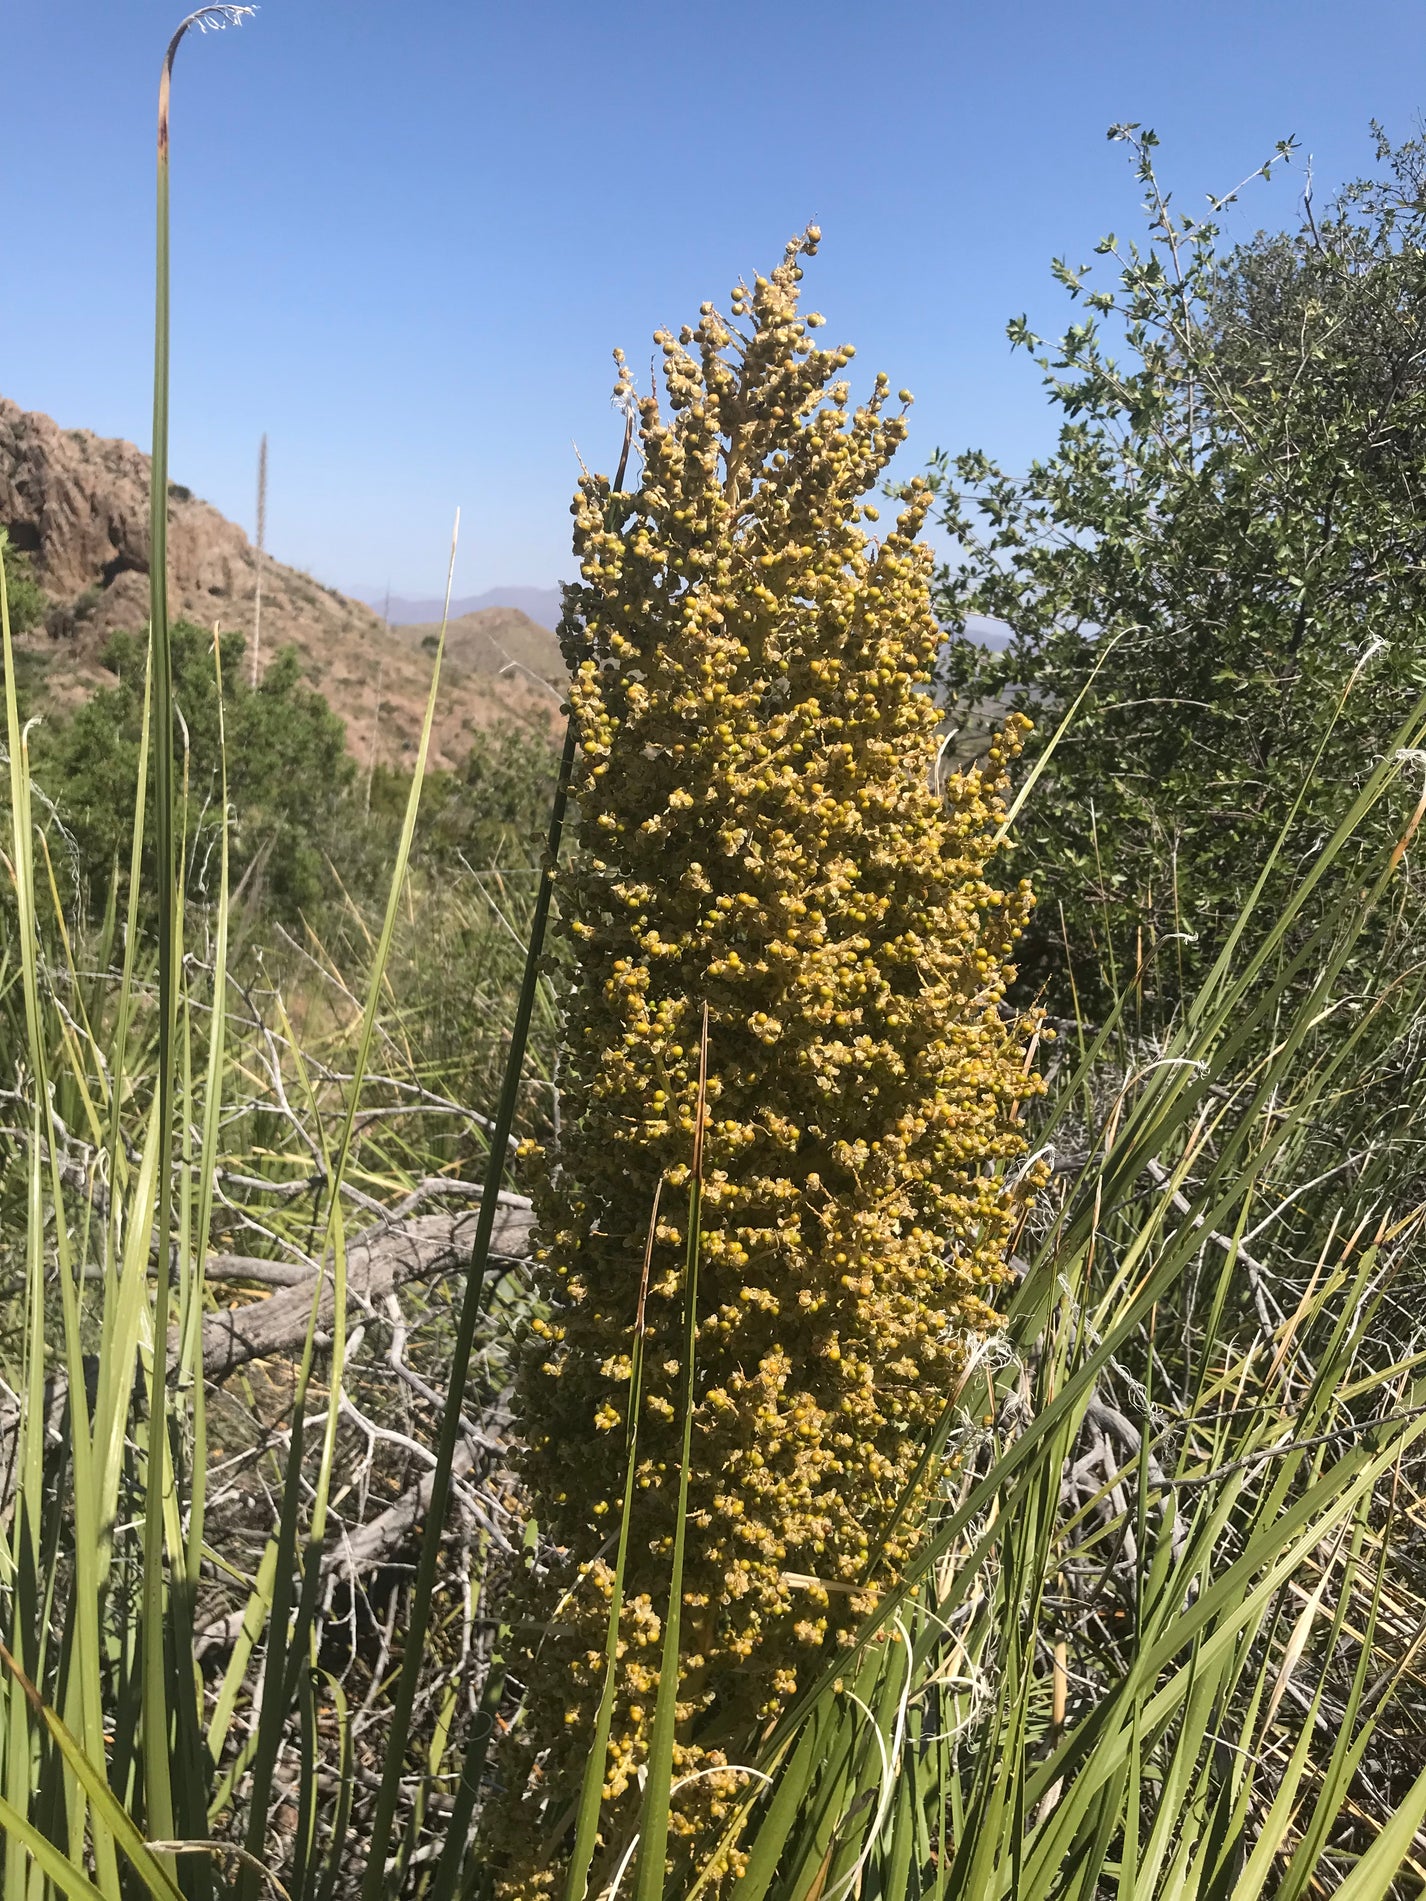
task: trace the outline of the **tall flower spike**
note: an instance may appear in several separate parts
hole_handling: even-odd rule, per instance
[[[1009,1233],[1041,1170],[1009,1178],[1024,1149],[1013,1107],[1027,1092],[1027,1023],[1003,1009],[1012,948],[1031,900],[988,881],[1002,775],[1020,737],[1009,729],[983,766],[933,790],[939,715],[924,688],[939,635],[927,601],[931,556],[917,541],[929,497],[918,483],[891,532],[872,542],[858,523],[905,429],[882,377],[859,407],[841,378],[852,350],[815,348],[797,302],[809,231],[772,274],[731,294],[740,335],[707,304],[695,328],[659,334],[668,404],[639,400],[642,486],[627,498],[589,475],[573,502],[580,571],[562,626],[580,742],[580,855],[559,883],[574,972],[565,1002],[564,1116],[538,1188],[542,1312],[525,1345],[518,1392],[531,1509],[561,1554],[520,1615],[548,1634],[513,1670],[529,1690],[488,1827],[511,1896],[541,1896],[558,1885],[558,1837],[578,1793],[598,1701],[624,1468],[631,1339],[650,1210],[663,1184],[648,1290],[635,1502],[599,1849],[588,1892],[598,1893],[634,1826],[656,1692],[679,1466],[683,1207],[694,1130],[701,1011],[709,1009],[709,1077],[689,1529],[671,1854],[695,1861],[740,1792],[758,1731],[846,1634],[917,1544],[930,1491],[911,1504],[873,1579],[869,1557],[1003,1274]]]

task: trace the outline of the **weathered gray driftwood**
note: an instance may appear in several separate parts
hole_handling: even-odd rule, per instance
[[[206,1377],[219,1381],[251,1361],[301,1349],[310,1323],[316,1278],[313,1270],[238,1257],[219,1255],[210,1260],[206,1271],[209,1281],[277,1280],[260,1269],[280,1268],[281,1289],[269,1297],[207,1315],[203,1328],[203,1363]],[[367,1309],[404,1284],[460,1271],[469,1265],[479,1207],[417,1215],[395,1222],[376,1224],[351,1239],[347,1249],[347,1296],[351,1312]],[[532,1214],[524,1198],[501,1196],[491,1246],[492,1260],[496,1265],[522,1260],[528,1255]],[[318,1333],[328,1335],[335,1317],[335,1296],[330,1262],[324,1273],[317,1319]]]

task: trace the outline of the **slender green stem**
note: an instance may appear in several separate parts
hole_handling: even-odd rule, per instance
[[[641,1817],[634,1901],[659,1901],[664,1889],[680,1675],[681,1618],[696,1387],[703,1153],[707,1105],[708,1043],[709,1012],[705,1002],[702,1018],[698,1087],[688,1205],[684,1289],[685,1315],[682,1442],[669,1581],[669,1602],[664,1624],[658,1688],[648,1750],[648,1771]]]
[[[393,1705],[389,1746],[372,1822],[360,1901],[379,1901],[385,1886],[385,1865],[404,1766],[404,1745],[409,1729],[430,1614],[463,1403],[501,1187],[517,1107],[528,1036],[539,985],[541,963],[578,744],[575,720],[569,717],[550,818],[545,861],[537,893],[500,1099],[490,1139],[490,1149],[471,1261],[461,1305],[417,1574],[412,1594],[401,1670]]]
[[[646,1305],[663,1183],[661,1178],[655,1189],[647,1234],[634,1327],[626,1423],[626,1470],[606,1639],[604,1680],[576,1817],[575,1837],[565,1884],[564,1901],[585,1901],[596,1845],[617,1685],[624,1584],[637,1483],[643,1359],[646,1333]]]
[[[165,1497],[169,1483],[178,1483],[169,1458],[166,1367],[171,1300],[174,1133],[180,921],[174,822],[175,803],[173,678],[167,590],[167,540],[170,331],[170,107],[174,64],[180,44],[191,27],[233,23],[249,9],[208,5],[189,15],[172,35],[161,68],[157,121],[154,370],[150,503],[150,648],[154,719],[154,837],[158,940],[158,1166],[155,1220],[156,1282],[150,1379],[142,1602],[142,1721],[146,1822],[151,1837],[167,1840],[181,1832],[173,1807],[165,1632],[166,1584],[164,1569]],[[183,1816],[181,1830],[187,1836],[203,1822],[202,1814]]]
[[[142,1687],[146,1816],[150,1834],[166,1839],[176,1835],[168,1751],[167,1685],[164,1655],[163,1493],[167,1478],[166,1353],[170,1298],[172,1203],[172,1144],[177,992],[175,946],[173,800],[173,683],[167,600],[167,468],[170,313],[169,222],[169,121],[173,63],[189,22],[183,22],[169,43],[161,73],[158,107],[154,388],[150,502],[150,634],[154,713],[155,872],[158,906],[158,990],[160,1005],[158,1050],[159,1158],[156,1219],[156,1285],[149,1402],[148,1467],[144,1528]]]

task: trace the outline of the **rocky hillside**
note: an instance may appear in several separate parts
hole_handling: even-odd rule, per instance
[[[26,639],[33,663],[43,664],[46,691],[59,706],[72,702],[107,678],[99,658],[111,631],[145,629],[148,615],[148,456],[130,443],[59,426],[0,397],[0,522],[29,560],[51,603],[46,630]],[[395,762],[411,752],[417,742],[429,684],[431,628],[388,628],[373,610],[268,557],[263,562],[261,657],[290,644],[298,650],[307,676],[346,723],[352,751],[367,759],[375,726],[378,757]],[[453,764],[463,757],[472,731],[502,717],[547,723],[558,708],[559,651],[553,635],[514,609],[491,609],[455,624],[436,730],[436,763]],[[243,530],[175,482],[169,494],[170,615],[252,638],[257,554]]]

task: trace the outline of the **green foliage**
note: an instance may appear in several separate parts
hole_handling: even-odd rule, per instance
[[[220,756],[225,748],[233,886],[258,937],[268,921],[321,920],[345,942],[360,940],[362,928],[346,909],[350,900],[363,909],[383,901],[411,787],[410,769],[380,765],[364,780],[347,751],[344,728],[319,691],[304,681],[297,653],[290,648],[275,655],[254,689],[239,634],[221,640],[221,709],[211,633],[183,622],[171,629],[181,784],[186,785],[184,876],[190,902],[211,902],[220,810]],[[412,865],[432,880],[427,897],[436,905],[460,883],[463,895],[433,933],[448,954],[472,905],[471,876],[529,872],[537,865],[557,766],[557,752],[546,730],[503,722],[477,733],[460,768],[428,772]],[[101,688],[71,714],[49,718],[31,739],[39,780],[52,815],[51,851],[97,915],[117,865],[127,867],[143,712],[146,656],[140,636],[112,635],[102,655],[117,684]],[[410,948],[417,967],[425,965],[418,940]],[[448,963],[438,980],[449,989]]]
[[[187,787],[185,882],[190,899],[213,897],[214,853],[222,817],[221,768],[226,749],[231,861],[235,888],[251,903],[287,921],[318,904],[333,888],[328,860],[343,836],[344,804],[356,777],[341,722],[302,677],[297,655],[291,648],[275,656],[255,690],[248,682],[242,637],[225,637],[221,645],[221,701],[211,633],[181,622],[172,629],[174,692],[179,716],[180,784]],[[143,717],[145,646],[134,634],[113,635],[103,655],[118,684],[101,689],[45,739],[38,761],[39,777],[53,799],[91,900],[100,901],[115,864],[127,861]]]
[[[546,731],[504,721],[475,733],[465,763],[457,769],[427,773],[415,862],[447,872],[460,868],[482,873],[492,868],[531,867],[538,863],[558,764],[557,749]],[[371,777],[369,813],[364,816],[366,876],[378,884],[390,862],[390,844],[409,785],[409,772],[379,765]],[[348,848],[355,860],[355,842]]]
[[[1025,955],[1030,978],[1060,985],[1067,945],[1083,999],[1095,1008],[1146,959],[1145,985],[1173,997],[1212,961],[1306,782],[1272,878],[1280,894],[1311,856],[1426,679],[1426,572],[1419,555],[1426,514],[1426,146],[1378,147],[1387,176],[1348,187],[1328,215],[1222,254],[1214,200],[1206,220],[1179,215],[1157,181],[1153,133],[1116,127],[1135,152],[1149,230],[1145,245],[1101,241],[1109,279],[1057,260],[1054,273],[1086,315],[1046,351],[1022,318],[1010,326],[1011,342],[1035,352],[1050,400],[1063,416],[1056,452],[1017,479],[977,453],[938,461],[944,524],[960,543],[960,561],[941,576],[941,612],[954,628],[976,613],[1006,621],[1013,637],[1003,656],[957,641],[944,658],[945,683],[964,705],[994,694],[1037,717],[1031,757],[1084,687],[1094,683],[1021,824],[1025,858],[1042,903]],[[1411,805],[1405,788],[1377,816],[1384,835]]]
[[[4,534],[0,532],[0,561],[3,561],[12,635],[19,636],[42,624],[49,606],[48,598],[35,578],[27,555],[13,547]]]

